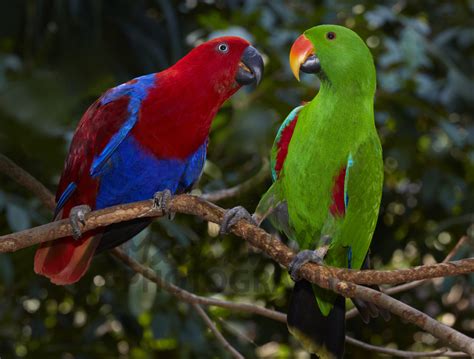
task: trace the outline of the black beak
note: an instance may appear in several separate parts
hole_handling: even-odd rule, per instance
[[[316,55],[312,54],[314,55],[310,55],[300,67],[300,70],[305,73],[311,74],[315,74],[320,72],[321,71],[321,67],[319,59]]]
[[[244,51],[241,57],[237,74],[235,78],[236,82],[242,86],[249,85],[254,83],[257,85],[259,84],[262,78],[264,69],[264,65],[263,60],[261,56],[257,50],[253,46],[248,46]]]

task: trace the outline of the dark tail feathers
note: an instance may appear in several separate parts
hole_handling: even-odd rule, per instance
[[[98,254],[104,251],[109,250],[122,244],[130,239],[147,227],[153,221],[149,218],[140,218],[132,220],[118,223],[110,225],[107,227],[96,249],[95,254]]]
[[[328,316],[324,316],[319,310],[311,283],[305,280],[299,280],[295,285],[291,299],[288,313],[287,322],[290,331],[303,345],[307,350],[316,354],[322,359],[342,358],[344,353],[345,333],[345,298],[341,296],[337,296],[333,308]]]

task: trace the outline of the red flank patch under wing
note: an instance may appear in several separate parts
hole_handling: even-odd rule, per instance
[[[333,187],[332,192],[332,203],[330,207],[330,211],[333,216],[338,217],[343,217],[345,214],[345,183],[346,167],[343,167],[335,178]]]
[[[290,142],[297,122],[298,116],[296,115],[294,119],[284,128],[281,134],[280,140],[278,142],[277,146],[278,150],[276,158],[275,171],[278,175],[282,168],[288,152],[288,147]]]

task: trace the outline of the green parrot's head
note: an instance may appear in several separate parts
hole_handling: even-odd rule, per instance
[[[305,31],[294,43],[290,52],[290,66],[295,76],[299,81],[299,71],[317,74],[322,82],[327,82],[336,89],[345,88],[353,88],[374,94],[376,78],[374,64],[370,51],[362,39],[353,31],[342,26],[334,25],[319,25]]]

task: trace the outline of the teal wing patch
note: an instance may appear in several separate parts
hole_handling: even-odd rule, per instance
[[[348,160],[347,162],[345,175],[344,184],[344,202],[345,208],[346,210],[348,205],[349,199],[348,186],[351,169],[353,167],[354,163],[352,156],[352,154],[349,154]]]

